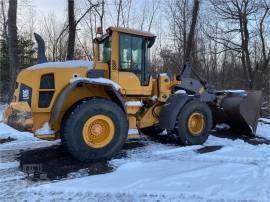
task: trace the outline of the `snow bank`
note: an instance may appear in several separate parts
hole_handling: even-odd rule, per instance
[[[8,162],[4,163],[0,162],[0,170],[14,168],[19,167],[19,162],[15,162],[17,161],[13,162]]]
[[[79,67],[84,68],[92,69],[93,67],[94,62],[92,61],[74,60],[69,60],[71,61],[57,62],[50,62],[38,64],[32,66],[26,69],[31,70],[32,70],[44,68],[51,68],[49,67],[56,68],[81,68]]]
[[[104,78],[85,78],[79,77],[75,77],[71,79],[70,82],[70,83],[80,80],[84,81],[88,81],[89,83],[98,84],[107,84],[111,85],[114,89],[118,91],[120,89],[120,85],[119,85],[111,80]]]
[[[263,123],[270,124],[270,119],[262,118],[260,118],[259,121]]]
[[[265,124],[261,122],[259,122],[258,125],[256,133],[256,136],[262,137],[270,140],[270,124]],[[265,119],[265,121],[270,121],[269,119]]]

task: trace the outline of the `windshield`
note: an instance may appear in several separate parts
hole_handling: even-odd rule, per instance
[[[106,38],[101,42],[100,47],[100,58],[103,63],[107,63],[109,64],[111,60],[111,36],[110,36]]]

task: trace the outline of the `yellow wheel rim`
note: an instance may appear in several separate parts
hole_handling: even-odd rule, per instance
[[[195,136],[201,135],[200,134],[203,130],[205,125],[204,116],[202,113],[196,112],[191,114],[188,120],[188,128],[191,134]]]
[[[107,116],[103,115],[95,115],[87,120],[83,128],[83,138],[86,144],[89,146],[93,148],[100,148],[104,147],[109,144],[112,140],[114,136],[115,130],[115,126],[111,118]]]

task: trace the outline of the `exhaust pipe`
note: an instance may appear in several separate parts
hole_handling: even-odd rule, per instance
[[[39,34],[35,33],[34,32],[34,36],[36,41],[38,45],[38,61],[39,65],[40,63],[44,63],[47,62],[47,58],[45,54],[45,43],[43,39]]]

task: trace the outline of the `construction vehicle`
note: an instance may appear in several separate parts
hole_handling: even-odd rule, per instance
[[[53,140],[60,139],[72,155],[82,161],[105,158],[110,158],[120,150],[128,137],[134,134],[127,134],[135,128],[139,133],[148,135],[160,133],[165,130],[174,134],[181,145],[203,144],[207,139],[212,128],[219,123],[225,123],[230,126],[232,130],[238,131],[245,136],[255,134],[260,108],[262,93],[258,91],[249,92],[243,91],[211,91],[205,82],[198,78],[191,78],[192,67],[187,63],[179,74],[169,77],[166,73],[162,73],[155,79],[150,74],[150,49],[155,42],[156,36],[148,32],[116,27],[109,27],[104,35],[98,31],[98,37],[94,40],[95,46],[95,61],[46,62],[44,42],[40,36],[35,35],[39,46],[38,57],[39,63],[20,72],[17,78],[14,98],[4,112],[4,122],[10,126],[20,131],[31,131],[36,137],[46,140]]]

